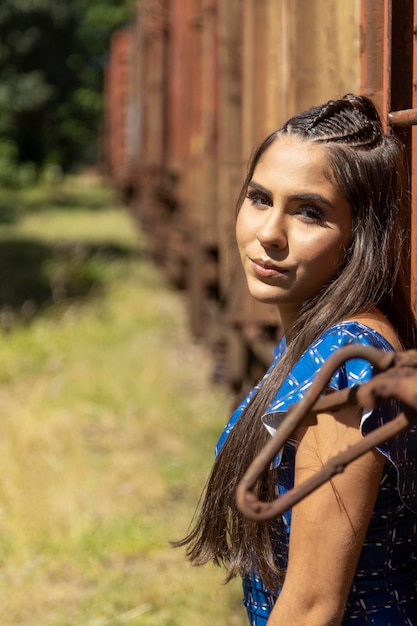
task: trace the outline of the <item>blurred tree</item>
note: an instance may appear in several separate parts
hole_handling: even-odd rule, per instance
[[[98,131],[102,110],[102,92],[103,70],[110,34],[129,20],[131,0],[0,0],[0,137],[6,141],[7,153],[13,154],[18,162],[31,162],[41,166],[52,162],[68,169],[80,163],[93,162],[96,156]]]

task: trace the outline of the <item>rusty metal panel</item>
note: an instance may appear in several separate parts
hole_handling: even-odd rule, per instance
[[[243,30],[242,51],[242,146],[243,154],[249,156],[253,148],[265,135],[265,128],[266,98],[268,79],[266,63],[267,43],[266,33],[267,17],[267,0],[244,0],[243,5],[242,26]]]
[[[190,150],[190,126],[192,111],[192,93],[195,89],[190,76],[190,66],[192,54],[191,45],[192,31],[198,27],[194,4],[193,0],[184,0],[180,2],[174,0],[169,2],[168,21],[167,88],[167,142],[166,147],[168,168],[177,177],[183,176],[185,164],[187,162]]]
[[[193,329],[201,332],[205,316],[215,297],[219,297],[218,308],[225,306],[230,321],[243,329],[247,340],[254,346],[264,329],[279,329],[276,308],[257,304],[249,297],[235,249],[234,236],[234,206],[252,148],[269,132],[277,127],[290,115],[310,105],[349,91],[357,91],[359,83],[359,1],[286,0],[142,0],[137,2],[135,21],[135,50],[133,82],[141,129],[132,126],[132,154],[139,156],[137,186],[140,191],[140,215],[152,238],[154,255],[161,260],[176,282],[187,286]]]
[[[416,19],[417,1],[413,0],[362,0],[361,18],[362,22],[362,45],[361,50],[362,92],[372,97],[377,101],[386,129],[396,134],[405,146],[411,175],[411,201],[403,217],[403,228],[410,233],[411,245],[411,259],[407,259],[409,266],[410,299],[415,311],[417,311],[417,207],[416,203],[417,181],[417,129],[409,127],[417,122],[417,105],[416,86],[417,82]]]
[[[166,30],[166,17],[165,8],[161,2],[147,0],[149,1],[139,3],[138,19],[140,23],[142,41],[141,42],[141,89],[143,98],[141,103],[143,115],[142,136],[142,142],[143,146],[142,159],[144,166],[152,168],[156,171],[161,169],[164,161],[164,140],[165,122],[164,113],[166,78],[165,52],[166,40],[165,36]]]
[[[241,130],[242,126],[241,109],[241,73],[242,69],[241,56],[242,47],[241,30],[241,0],[218,0],[218,86],[217,90],[218,100],[217,110],[218,114],[217,125],[217,172],[215,208],[217,216],[217,229],[219,293],[226,297],[232,282],[236,277],[236,269],[239,264],[235,242],[235,206],[239,188],[242,181],[242,141]]]
[[[331,98],[339,97],[348,92],[358,92],[360,77],[359,65],[360,55],[360,2],[355,0],[349,2],[313,0],[307,3],[302,0],[288,3],[291,7],[291,49],[289,55],[291,62],[291,71],[294,78],[289,87],[293,90],[292,103],[294,109],[290,114]]]
[[[382,116],[383,106],[383,74],[384,36],[386,36],[384,26],[384,3],[379,0],[362,0],[361,5],[361,38],[360,42],[361,62],[361,83],[360,90],[362,94],[367,96],[373,100]]]
[[[130,184],[131,173],[128,146],[130,89],[130,71],[131,49],[133,41],[130,29],[125,29],[116,32],[112,37],[109,58],[105,75],[105,103],[106,107],[105,116],[106,167],[116,187],[121,191]]]
[[[408,109],[412,107],[412,73],[413,51],[413,0],[396,0],[389,3],[385,0],[387,4],[391,3],[392,9],[391,21],[392,25],[391,68],[390,80],[391,86],[391,97],[390,110]]]
[[[114,42],[106,78],[106,100],[108,109],[105,129],[106,153],[114,179],[136,167],[135,187],[140,191],[140,215],[151,236],[155,258],[161,259],[173,279],[188,289],[193,327],[201,330],[216,297],[218,308],[260,354],[258,337],[274,328],[280,332],[275,308],[257,304],[249,296],[234,244],[234,204],[246,171],[246,164],[255,145],[289,116],[310,106],[348,92],[361,92],[375,100],[388,127],[403,117],[408,123],[414,114],[409,112],[389,116],[393,109],[417,108],[416,77],[412,78],[413,8],[415,16],[417,0],[308,0],[137,0],[130,46],[130,64],[126,62],[129,45]],[[413,250],[410,270],[415,300],[417,292],[417,258],[416,159],[411,160],[411,131],[396,128],[395,132],[406,142],[412,167],[413,210],[405,219],[406,228],[411,227]],[[116,58],[124,57],[124,70],[116,69]],[[417,149],[416,129],[411,130],[414,153]]]
[[[411,217],[410,221],[411,237],[411,255],[410,272],[411,294],[411,302],[415,313],[417,316],[417,127],[413,126],[412,130],[411,149],[412,147],[411,170]],[[417,0],[414,0],[413,5],[413,67],[412,90],[412,106],[417,109]]]
[[[242,161],[246,162],[255,146],[270,132],[278,127],[291,115],[313,105],[349,92],[358,92],[360,82],[360,0],[344,2],[330,0],[325,3],[321,0],[242,0]],[[249,297],[245,286],[237,281],[229,298],[229,314],[234,323],[243,327],[247,336],[255,336],[253,330],[256,325],[262,335],[262,328],[276,327],[279,335],[279,324],[276,308],[258,304]]]
[[[382,2],[363,0],[361,16],[363,21],[363,32],[368,32],[370,41],[377,39],[374,49],[370,44],[362,47],[362,86],[364,90],[372,82],[372,90],[380,97],[380,109],[384,125],[387,130],[396,134],[405,147],[411,175],[411,192],[415,187],[415,160],[412,155],[412,144],[415,131],[409,128],[416,116],[412,108],[415,104],[413,81],[413,45],[415,38],[415,31],[413,26],[414,0],[386,0]],[[411,302],[415,303],[416,282],[415,277],[416,254],[415,237],[415,194],[412,193],[410,202],[402,216],[402,227],[411,235],[411,259],[406,259],[409,271],[410,296]],[[377,12],[379,23],[378,27],[373,23]],[[378,65],[374,62],[376,57]],[[405,184],[409,184],[408,178]]]
[[[390,110],[410,109],[413,105],[413,43],[415,36],[413,29],[414,20],[413,15],[413,0],[385,0],[386,5],[391,9],[391,44],[390,51],[391,55],[390,90]],[[415,247],[416,240],[415,224],[416,200],[413,194],[410,204],[407,208],[408,212],[403,217],[403,227],[409,231],[411,239],[411,258],[409,262],[410,282],[410,300],[415,306],[416,292],[416,286],[415,277],[411,275],[416,264],[416,257],[417,251]],[[393,130],[405,146],[411,171],[411,189],[415,188],[415,160],[412,153],[412,132],[410,127],[399,127],[395,126]]]
[[[199,202],[200,213],[198,217],[198,224],[202,246],[217,247],[217,235],[216,186],[218,143],[217,121],[218,117],[218,59],[217,36],[218,19],[217,0],[202,0],[201,81],[201,129],[200,180],[194,179],[195,194],[193,192],[193,202]]]
[[[360,4],[358,0],[343,3],[337,0],[330,0],[325,3],[321,0],[243,0],[243,112],[243,149],[247,156],[254,145],[291,115],[327,99],[358,91],[360,79]]]

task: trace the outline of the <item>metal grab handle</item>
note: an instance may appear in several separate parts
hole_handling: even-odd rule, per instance
[[[300,402],[292,406],[274,436],[264,447],[248,468],[238,486],[236,494],[237,505],[244,515],[254,520],[259,521],[276,518],[336,474],[342,472],[348,464],[365,453],[391,438],[417,421],[417,351],[410,351],[402,353],[386,352],[369,347],[357,345],[342,347],[328,359],[319,371],[318,375]],[[306,481],[271,502],[260,501],[252,491],[256,482],[294,431],[308,416],[329,411],[335,411],[347,406],[359,406],[373,409],[380,401],[395,397],[403,403],[402,412],[394,419],[364,437],[361,441],[329,460],[319,472]],[[346,361],[354,358],[367,360],[383,373],[378,374],[367,383],[319,398],[336,370]]]

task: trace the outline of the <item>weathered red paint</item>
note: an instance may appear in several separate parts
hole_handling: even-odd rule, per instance
[[[411,186],[414,200],[417,191],[411,145],[416,143],[415,130],[397,125],[414,117],[410,110],[417,107],[415,82],[413,78],[413,19],[417,0],[352,0],[348,2],[315,0],[278,3],[274,0],[139,0],[130,30],[114,36],[106,79],[107,115],[105,149],[109,172],[118,186],[134,191],[136,210],[148,235],[152,252],[174,283],[186,288],[193,331],[214,343],[230,341],[232,354],[250,353],[251,358],[240,358],[234,365],[236,373],[241,363],[241,378],[252,375],[243,363],[261,362],[257,375],[267,363],[280,326],[274,308],[257,304],[249,297],[234,249],[234,204],[253,146],[289,116],[317,102],[358,90],[372,98],[380,110],[386,127],[399,135],[406,145],[412,169]],[[413,255],[410,263],[411,299],[416,299],[417,261],[417,213],[414,207],[404,217],[404,228],[411,228]],[[128,70],[118,71],[122,57]],[[237,336],[243,344],[237,349]]]
[[[130,88],[130,66],[133,41],[131,29],[125,29],[115,33],[111,40],[111,51],[105,75],[105,98],[104,145],[105,167],[118,189],[122,190],[131,184],[131,173],[128,149],[129,116]]]

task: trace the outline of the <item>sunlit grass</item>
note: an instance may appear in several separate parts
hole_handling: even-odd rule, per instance
[[[7,206],[11,215],[14,213],[15,220],[5,221],[0,227],[0,238],[15,236],[40,239],[45,242],[75,241],[80,244],[87,242],[104,244],[110,242],[134,248],[144,244],[139,231],[132,228],[131,220],[118,220],[120,211],[108,185],[97,182],[97,176],[67,177],[61,184],[53,186],[44,185],[19,191],[0,190],[0,218],[3,204]],[[114,231],[116,222],[118,232]]]
[[[126,624],[145,626],[236,626],[245,622],[237,585],[222,587],[222,573],[211,567],[196,570],[185,563],[183,552],[169,547],[169,541],[184,535],[212,460],[215,440],[227,416],[230,400],[225,390],[210,387],[210,360],[203,347],[192,342],[188,333],[182,297],[167,286],[158,271],[145,257],[143,244],[125,211],[113,207],[111,193],[95,180],[88,180],[89,208],[53,208],[49,195],[47,209],[25,214],[14,224],[3,225],[0,237],[25,235],[51,241],[109,242],[134,250],[126,257],[103,256],[95,258],[104,289],[90,297],[65,299],[47,309],[29,324],[16,324],[0,335],[0,474],[0,624],[7,626],[100,626]],[[86,179],[70,181],[73,204],[77,188],[85,199]],[[95,189],[99,200],[93,203]]]

